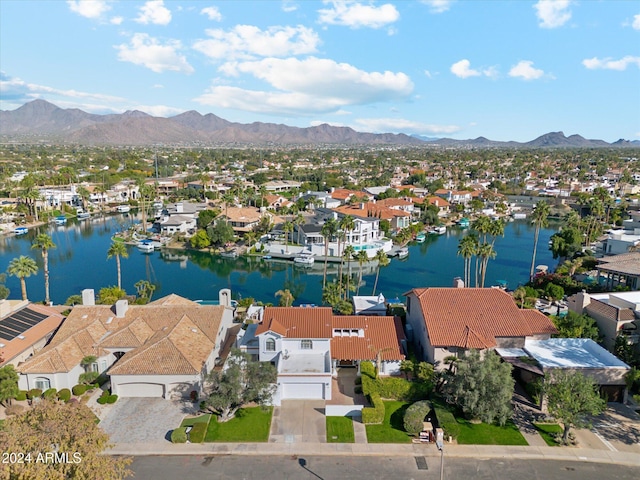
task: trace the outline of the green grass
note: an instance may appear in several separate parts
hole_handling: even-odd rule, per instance
[[[353,422],[350,417],[338,417],[330,416],[326,418],[326,427],[327,443],[354,443],[355,441]]]
[[[513,422],[509,421],[504,426],[492,425],[482,423],[476,424],[463,419],[457,418],[457,423],[459,424],[460,432],[457,438],[459,444],[499,445],[529,445]]]
[[[369,443],[411,443],[411,436],[404,431],[403,422],[404,413],[411,403],[399,401],[384,401],[385,409],[385,418],[383,423],[379,425],[366,425],[367,437]]]
[[[267,442],[268,440],[273,408],[271,407],[264,409],[260,407],[239,409],[235,417],[227,422],[219,423],[216,418],[212,418],[209,424],[205,438],[205,442]]]
[[[197,423],[209,423],[211,416],[211,414],[205,414],[200,416],[196,417],[185,418],[180,425],[181,427],[192,426],[196,424]]]
[[[559,446],[560,444],[555,441],[554,434],[563,434],[563,429],[560,425],[556,424],[552,424],[534,423],[535,428],[537,429],[540,435],[544,440],[548,446]]]

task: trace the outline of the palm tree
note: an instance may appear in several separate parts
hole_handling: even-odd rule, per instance
[[[376,276],[373,288],[372,295],[375,295],[376,290],[380,271],[380,268],[389,265],[390,261],[387,255],[383,249],[379,249],[376,254],[377,255],[373,258],[378,261]]]
[[[49,235],[45,233],[42,233],[37,235],[32,244],[32,249],[40,249],[42,254],[44,269],[45,297],[45,304],[49,305],[50,301],[49,276],[48,259],[48,251],[51,249],[56,248],[56,246]]]
[[[342,275],[344,259],[345,257],[341,249],[341,244],[343,241],[345,245],[349,234],[355,227],[355,223],[354,218],[350,215],[346,215],[341,218],[338,227],[338,253],[341,259],[340,263],[339,272],[339,284],[342,285]]]
[[[20,256],[11,261],[8,266],[7,272],[11,275],[19,278],[21,284],[22,298],[23,300],[27,300],[26,282],[25,278],[37,273],[38,269],[36,262],[31,257],[25,256]]]
[[[359,295],[360,286],[362,282],[363,270],[363,265],[369,261],[369,258],[367,253],[366,250],[361,250],[355,255],[355,259],[358,261],[359,267],[359,280],[357,288],[356,295]]]
[[[346,287],[345,292],[345,300],[347,300],[349,296],[349,284],[351,277],[351,261],[355,255],[355,248],[351,245],[347,245],[343,251],[342,258],[348,262],[348,271]]]
[[[297,244],[300,245],[300,239],[301,229],[300,227],[306,223],[306,219],[304,217],[301,213],[298,213],[294,221],[293,222],[296,227],[297,231]]]
[[[321,233],[324,238],[324,252],[325,260],[324,264],[323,281],[323,291],[326,285],[326,277],[328,257],[328,244],[332,237],[336,234],[337,230],[337,223],[335,219],[331,218],[324,222],[324,224],[321,229]]]
[[[289,307],[292,306],[294,299],[293,295],[289,289],[285,289],[283,290],[279,290],[275,293],[275,297],[280,297],[279,304],[279,306]]]
[[[531,265],[530,270],[530,280],[533,279],[535,268],[535,263],[539,233],[541,228],[548,226],[548,217],[550,212],[550,208],[547,202],[541,199],[536,205],[532,213],[532,220],[535,226],[534,235],[534,245]]]
[[[117,276],[118,288],[121,289],[121,267],[120,258],[128,258],[129,255],[125,244],[122,242],[113,241],[107,253],[107,260],[115,256],[117,265]]]
[[[520,286],[512,293],[514,300],[520,301],[520,309],[524,308],[524,302],[526,298],[527,293],[524,287]]]
[[[488,243],[484,243],[479,246],[477,253],[481,260],[481,269],[480,267],[481,275],[481,280],[480,287],[483,288],[485,283],[486,271],[489,259],[491,258],[495,258],[496,254],[495,250],[493,248],[492,244]]]
[[[457,254],[463,256],[464,262],[464,278],[465,286],[469,288],[471,279],[470,277],[471,271],[471,258],[475,255],[477,247],[477,238],[473,233],[462,238],[459,243],[458,246]]]
[[[285,233],[285,253],[288,253],[289,233],[293,232],[293,228],[294,226],[292,222],[288,221],[286,221],[283,225],[283,230]]]

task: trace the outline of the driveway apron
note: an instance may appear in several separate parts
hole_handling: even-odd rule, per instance
[[[325,408],[325,402],[321,400],[283,400],[281,407],[275,407],[273,415],[270,433],[270,442],[275,443],[322,443],[326,442],[326,424],[324,412]]]

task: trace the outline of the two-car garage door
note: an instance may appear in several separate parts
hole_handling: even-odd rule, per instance
[[[151,397],[162,398],[164,395],[164,385],[160,384],[144,383],[131,383],[129,384],[122,384],[118,385],[117,390],[120,397]]]
[[[282,399],[325,399],[324,383],[282,383]]]

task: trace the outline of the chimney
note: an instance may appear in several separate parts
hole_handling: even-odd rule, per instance
[[[360,209],[363,210],[364,210],[365,203],[364,205],[364,203],[360,203]]]
[[[567,298],[567,305],[569,310],[579,314],[583,314],[584,310],[591,302],[591,298],[589,294],[583,289],[582,291]]]
[[[183,208],[183,204],[184,203],[180,202],[176,204],[176,213],[183,213],[184,209]]]
[[[82,297],[82,303],[83,305],[94,306],[95,304],[95,294],[93,289],[85,289],[81,291]]]
[[[456,288],[464,288],[465,286],[464,281],[459,277],[455,277],[453,281],[453,287]]]
[[[219,305],[226,307],[230,307],[231,305],[231,290],[229,289],[221,289],[219,292]]]
[[[116,317],[119,318],[124,318],[127,310],[128,308],[128,300],[124,299],[120,300],[118,300],[115,305],[115,309]]]

